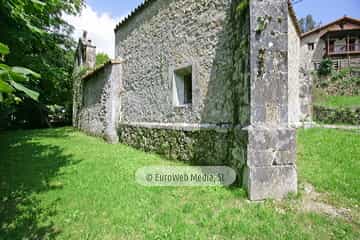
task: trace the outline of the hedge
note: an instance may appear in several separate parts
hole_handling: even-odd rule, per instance
[[[317,121],[328,124],[339,124],[337,123],[356,125],[360,125],[360,107],[350,108],[335,108],[320,106],[314,106],[314,110],[313,112],[314,116],[314,120]]]

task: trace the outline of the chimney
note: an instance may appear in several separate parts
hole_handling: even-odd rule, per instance
[[[76,66],[80,67],[83,66],[89,68],[95,68],[96,64],[96,47],[92,45],[92,40],[88,39],[88,32],[84,30],[83,33],[82,37],[79,41],[78,51],[76,53],[76,57],[77,61],[76,62]]]
[[[84,65],[89,68],[95,68],[96,64],[96,47],[92,45],[92,40],[90,39],[88,39],[88,33],[85,29],[83,32],[82,40],[83,42],[83,52],[85,53],[84,60]]]
[[[85,30],[84,29],[82,38],[85,42],[87,38],[87,31]]]
[[[90,68],[95,68],[96,64],[96,47],[91,45],[91,40],[88,40],[88,44],[84,46],[86,50],[86,56],[85,65]]]

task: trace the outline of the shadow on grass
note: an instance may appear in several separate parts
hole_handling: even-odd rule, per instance
[[[61,147],[45,143],[46,139],[57,138],[67,138],[70,129],[51,129],[53,130],[22,131],[8,132],[0,134],[0,239],[53,239],[61,230],[55,228],[53,223],[48,218],[56,214],[56,203],[59,199],[52,200],[46,205],[36,198],[36,194],[54,190],[60,187],[50,183],[52,179],[59,174],[59,168],[78,163],[71,155],[64,154]]]

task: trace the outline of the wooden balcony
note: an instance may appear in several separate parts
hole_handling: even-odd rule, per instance
[[[360,56],[360,44],[353,44],[345,45],[347,44],[341,45],[336,44],[334,45],[330,45],[328,49],[326,49],[326,54],[324,55],[328,56],[347,55],[354,55],[359,54]]]
[[[355,71],[358,76],[360,76],[360,57],[357,57],[353,59],[344,58],[332,59],[333,67],[334,70],[340,70],[344,68],[351,68]],[[320,66],[321,62],[322,61],[313,61],[315,71],[316,70],[318,70]]]

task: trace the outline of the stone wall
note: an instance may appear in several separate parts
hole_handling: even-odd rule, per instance
[[[124,89],[122,96],[122,122],[152,122],[223,123],[233,123],[232,70],[233,66],[232,31],[231,13],[234,2],[230,0],[200,0],[196,1],[190,0],[151,1],[144,9],[118,28],[116,32],[116,56],[125,59],[123,79]],[[193,72],[193,84],[192,89],[193,101],[192,105],[176,108],[173,104],[173,84],[174,70],[185,66],[192,66]]]
[[[320,39],[320,33],[314,33],[312,34],[302,38],[301,41],[301,67],[310,71],[314,70],[314,61],[316,62],[320,62],[323,58],[325,46],[325,42]],[[308,43],[314,43],[314,50],[310,50],[308,47]]]
[[[119,129],[120,142],[124,143],[143,150],[160,154],[170,159],[179,160],[187,162],[194,165],[225,165],[233,167],[238,172],[238,176],[242,176],[242,169],[246,160],[247,131],[237,128],[232,128],[229,126],[224,126],[193,124],[137,124],[131,124],[121,125]]]
[[[251,54],[251,125],[248,129],[249,138],[248,149],[248,154],[244,176],[244,187],[248,190],[250,200],[260,200],[268,198],[280,198],[297,191],[296,150],[296,130],[289,127],[289,103],[288,48],[288,2],[284,0],[251,0],[250,4]]]
[[[233,51],[232,60],[232,74],[230,86],[231,86],[232,106],[233,106],[232,110],[233,124],[243,127],[250,125],[251,93],[251,84],[250,82],[251,78],[250,61],[251,57],[250,52],[250,21],[249,0],[243,0],[241,1],[234,1],[231,13],[231,18],[232,26],[231,30],[232,34],[231,43],[232,53]]]
[[[108,138],[114,143],[120,135],[120,141],[135,147],[165,155],[170,158],[188,161],[193,164],[227,165],[237,169],[238,179],[248,190],[250,199],[255,200],[284,197],[290,192],[296,192],[297,182],[295,159],[295,130],[289,127],[289,83],[295,81],[295,77],[289,81],[288,69],[293,63],[288,63],[288,0],[170,0],[154,0],[149,2],[116,28],[116,57],[124,60],[117,67],[111,65],[110,70],[106,67],[94,72],[77,88],[84,97],[81,101],[78,127],[88,132]],[[180,107],[174,105],[174,72],[184,68],[192,70],[192,103]]]
[[[113,62],[102,66],[102,67],[91,72],[86,76],[77,80],[76,85],[75,100],[74,104],[77,110],[74,123],[76,127],[92,135],[103,137],[108,141],[114,143],[118,142],[117,127],[120,116],[120,99],[119,97],[121,89],[121,62]]]
[[[314,80],[312,77],[311,73],[314,69],[314,65],[313,61],[321,61],[323,54],[323,50],[325,47],[324,43],[319,39],[319,34],[315,33],[305,37],[301,39],[300,46],[300,76],[299,80],[300,88],[300,120],[305,122],[306,121],[308,122],[312,121],[313,115],[313,99],[312,94],[313,96],[313,90]],[[314,50],[309,50],[308,43],[314,43]]]
[[[295,25],[296,24],[293,20],[289,14],[288,19],[288,66],[289,72],[288,70],[289,86],[289,120],[290,124],[298,125],[300,121],[300,85],[299,81],[300,73],[300,36],[297,31]]]
[[[312,95],[313,79],[311,79],[310,71],[313,66],[311,58],[322,53],[319,53],[321,46],[318,41],[317,37],[312,37],[305,40],[302,40],[300,35],[297,33],[294,20],[288,15],[288,62],[289,94],[289,123],[294,126],[301,126],[302,122],[307,122],[312,120]],[[307,41],[315,43],[315,50],[311,52],[308,48]]]
[[[82,93],[81,106],[79,113],[79,120],[78,127],[85,132],[90,133],[96,136],[102,136],[105,128],[103,119],[104,119],[106,114],[104,106],[104,102],[106,99],[108,92],[106,88],[106,80],[109,76],[111,68],[106,68],[108,69],[104,69],[91,78],[85,79],[83,81]]]
[[[173,159],[183,160],[199,164],[226,164],[234,167],[241,176],[247,155],[247,132],[241,129],[250,124],[250,70],[249,33],[250,29],[248,1],[217,0],[213,1],[155,1],[140,13],[116,31],[116,47],[117,55],[125,59],[123,79],[124,90],[121,96],[121,123],[119,127],[120,141],[138,148],[159,153]],[[185,107],[174,107],[172,100],[174,69],[192,65],[193,75],[193,104]]]
[[[300,121],[303,122],[311,122],[313,117],[313,89],[314,81],[310,72],[304,68],[301,67],[300,70],[299,82],[300,88]]]

